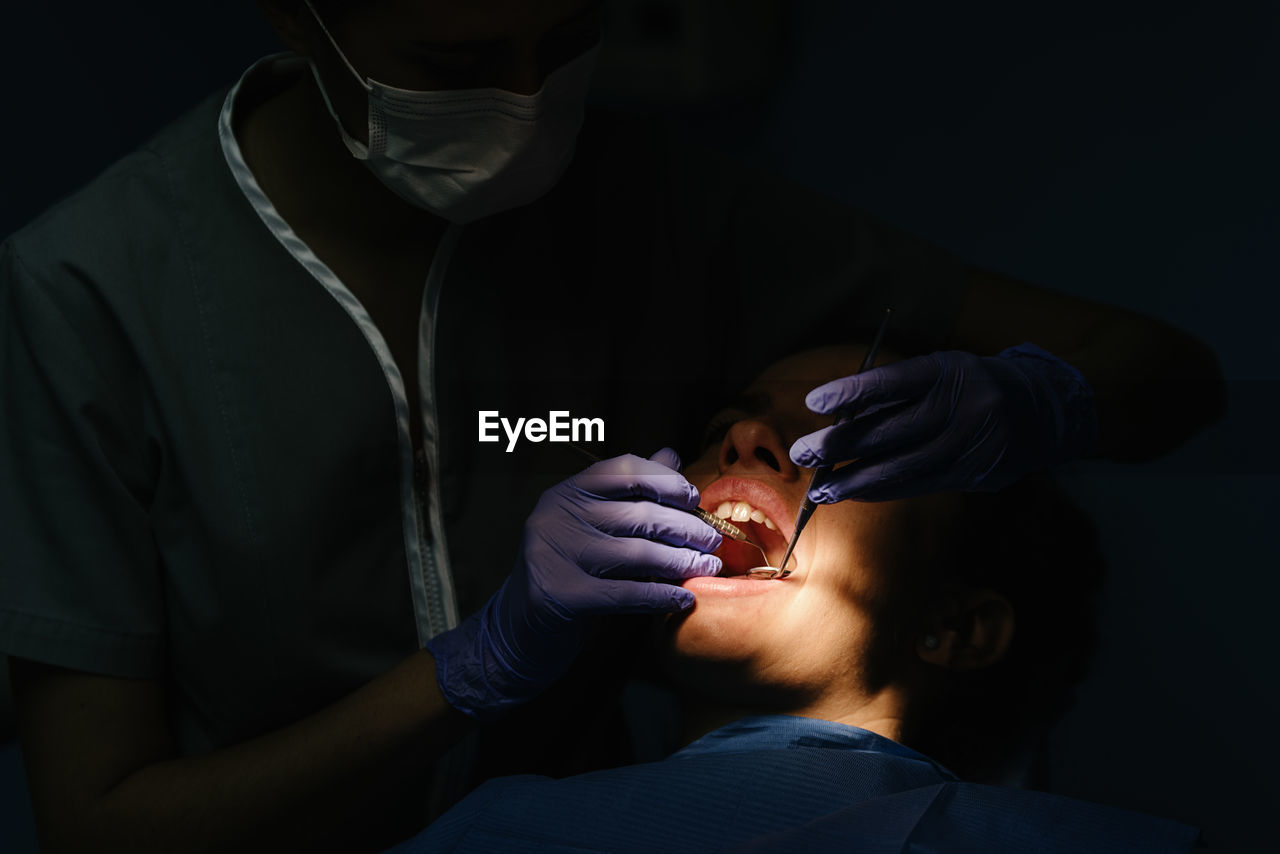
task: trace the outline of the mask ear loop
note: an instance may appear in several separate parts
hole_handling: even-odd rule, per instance
[[[333,105],[314,61],[308,58],[308,63],[325,105],[339,130],[343,143],[354,157],[360,160],[367,160],[369,155],[368,146],[351,136],[344,126]],[[315,10],[310,0],[305,0],[306,5],[323,32],[340,58],[366,92],[372,92],[371,83],[361,77],[339,46]]]
[[[343,62],[362,87],[368,92],[372,92],[372,85],[370,80],[359,73],[350,62],[314,8],[310,0],[305,0],[306,5],[319,26]]]

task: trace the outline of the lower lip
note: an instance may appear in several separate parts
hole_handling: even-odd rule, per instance
[[[725,598],[749,597],[764,594],[776,589],[776,585],[782,583],[781,580],[753,580],[743,576],[722,577],[715,576],[711,577],[698,577],[687,579],[681,583],[682,587],[693,592],[695,596],[708,595]]]

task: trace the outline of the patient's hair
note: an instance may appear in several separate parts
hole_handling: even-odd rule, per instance
[[[1036,476],[994,493],[945,494],[911,501],[892,557],[873,659],[882,680],[906,667],[928,674],[932,688],[906,721],[904,740],[966,779],[1001,782],[1021,758],[1040,747],[1049,728],[1072,702],[1075,687],[1089,665],[1097,642],[1097,603],[1105,568],[1092,521],[1060,488],[1047,479]],[[992,589],[1007,598],[1014,608],[1015,631],[1003,660],[985,669],[956,673],[922,664],[914,649],[947,589]]]

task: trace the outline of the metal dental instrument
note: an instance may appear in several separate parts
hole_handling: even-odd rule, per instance
[[[736,541],[746,543],[758,549],[768,564],[768,557],[763,547],[752,539],[741,529],[727,520],[722,518],[699,507],[695,507],[687,511],[715,529],[725,536]],[[576,443],[567,443],[573,448],[595,462],[602,462],[602,458]]]
[[[721,518],[698,507],[694,507],[690,512],[718,531],[736,541],[746,543],[758,549],[764,558],[766,564],[768,564],[768,557],[763,547],[752,539],[738,527],[727,520]]]
[[[787,578],[792,572],[785,568],[800,535],[817,506],[808,496],[809,492],[825,478],[832,468],[828,465],[818,467],[814,469],[801,506],[794,530],[778,569],[774,570],[775,575],[769,575],[763,567],[750,573],[751,578],[762,579],[776,577]],[[856,373],[862,373],[873,365],[891,316],[892,309],[886,308],[884,316],[862,363]],[[837,419],[836,424],[841,423],[846,419],[842,417]]]

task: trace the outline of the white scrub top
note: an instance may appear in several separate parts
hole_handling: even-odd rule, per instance
[[[219,747],[283,725],[345,695],[457,620],[440,531],[428,532],[416,508],[406,399],[399,374],[363,308],[279,219],[246,170],[228,126],[237,86],[226,99],[211,99],[4,244],[2,261],[4,426],[1,471],[5,523],[4,571],[0,575],[0,635],[7,653],[92,672],[169,681],[178,741],[185,753]],[[450,238],[431,273],[437,283],[448,261]],[[423,433],[429,454],[435,432]]]
[[[0,260],[0,652],[94,673],[164,680],[183,753],[224,747],[287,724],[333,702],[418,649],[427,638],[478,608],[505,578],[516,555],[522,523],[542,490],[584,466],[564,445],[477,443],[477,412],[494,409],[509,417],[545,417],[553,409],[606,421],[599,453],[650,452],[696,434],[704,418],[771,360],[802,347],[855,337],[892,304],[896,323],[887,345],[906,353],[945,341],[961,298],[962,264],[914,239],[820,195],[676,146],[654,125],[589,115],[573,166],[548,197],[450,233],[432,266],[421,317],[422,412],[409,413],[400,375],[367,312],[282,221],[245,168],[227,122],[239,89],[205,102],[3,243]],[[421,417],[430,466],[425,495],[415,494],[407,423]],[[241,83],[301,72],[296,64],[272,60]]]

